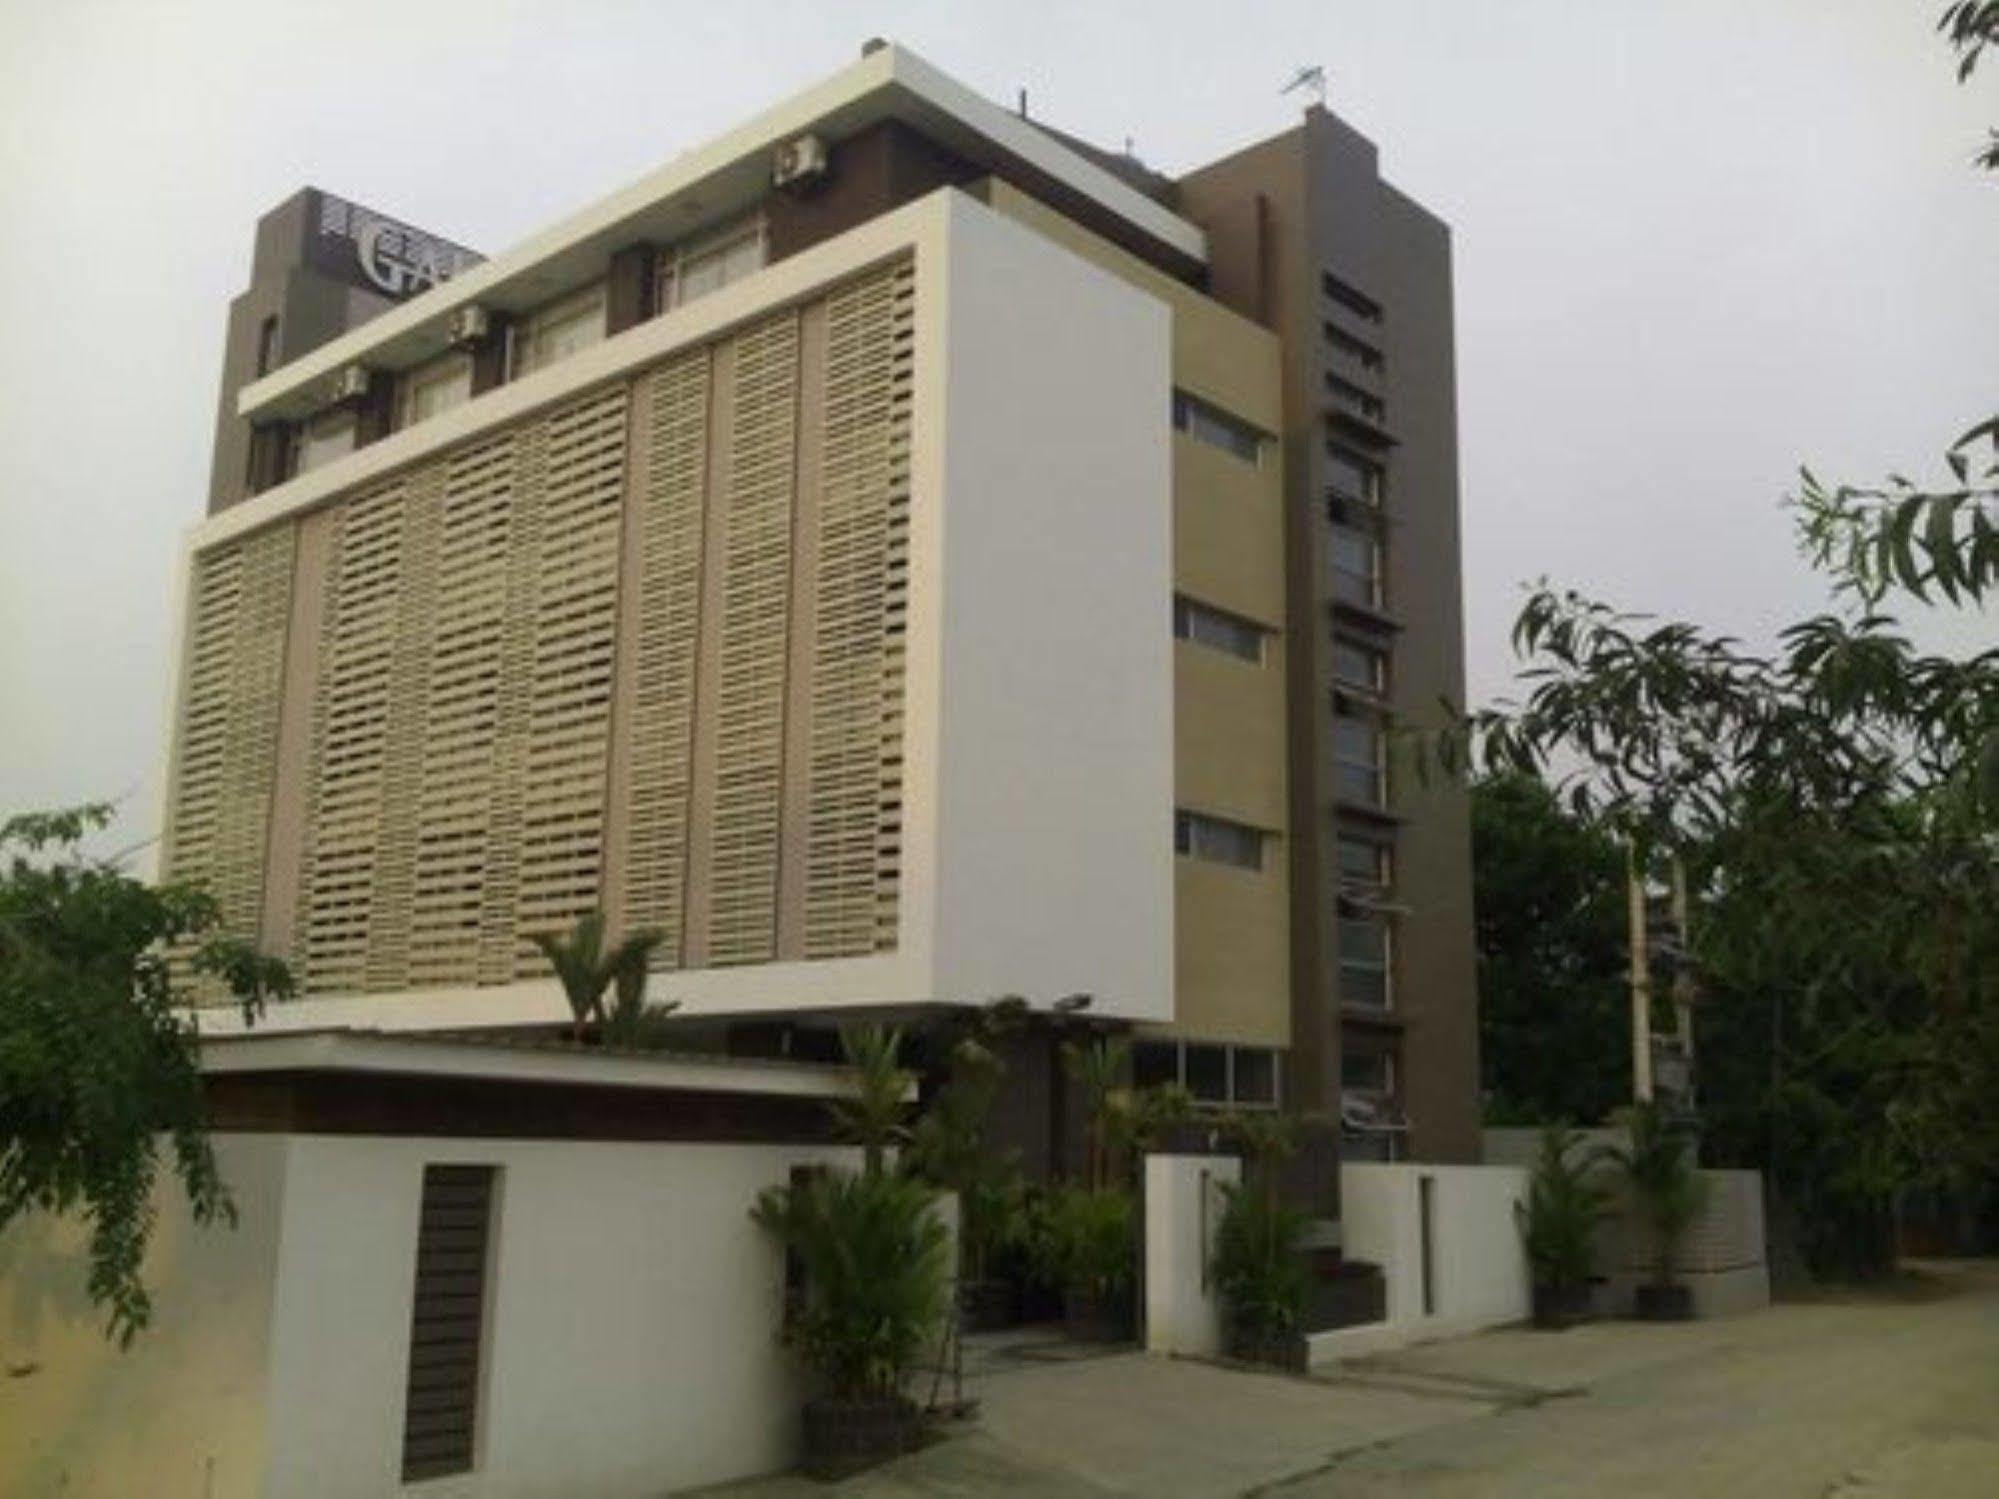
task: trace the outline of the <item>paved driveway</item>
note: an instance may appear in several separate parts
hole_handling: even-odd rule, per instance
[[[981,1415],[954,1437],[899,1463],[832,1487],[789,1478],[730,1487],[730,1499],[983,1499],[988,1496],[1316,1499],[1397,1495],[1734,1499],[1992,1499],[1999,1494],[1999,1264],[1935,1266],[1892,1293],[1832,1297],[1748,1316],[1679,1326],[1602,1323],[1556,1335],[1506,1330],[1350,1363],[1310,1381],[1131,1354],[1068,1360],[1034,1344],[986,1351],[969,1372]]]

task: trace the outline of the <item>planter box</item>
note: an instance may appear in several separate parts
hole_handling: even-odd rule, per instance
[[[1020,1323],[1020,1297],[1016,1284],[1003,1278],[963,1282],[958,1290],[961,1315],[961,1330],[966,1333],[979,1333],[1014,1327]]]
[[[853,1401],[824,1398],[806,1402],[803,1414],[805,1444],[804,1469],[811,1476],[823,1479],[840,1478],[913,1450],[920,1434],[921,1415],[912,1401],[900,1397],[890,1400]]]
[[[1667,1285],[1643,1284],[1636,1288],[1636,1311],[1639,1319],[1648,1321],[1671,1322],[1694,1320],[1694,1305],[1692,1288],[1686,1285],[1676,1283]]]
[[[1064,1318],[1066,1331],[1071,1338],[1087,1342],[1114,1343],[1131,1341],[1135,1335],[1135,1319],[1131,1296],[1128,1292],[1103,1298],[1090,1293],[1070,1291],[1064,1297]]]
[[[1269,1334],[1249,1332],[1232,1327],[1229,1334],[1227,1350],[1230,1357],[1241,1361],[1265,1365],[1302,1374],[1308,1368],[1308,1345],[1303,1335],[1296,1333]]]
[[[1535,1327],[1550,1330],[1561,1330],[1591,1319],[1592,1312],[1592,1292],[1589,1284],[1585,1282],[1577,1285],[1562,1286],[1534,1285],[1532,1293],[1532,1322]]]
[[[1301,1325],[1307,1332],[1321,1332],[1385,1321],[1387,1300],[1386,1282],[1379,1266],[1369,1262],[1342,1258],[1339,1249],[1328,1247],[1306,1251],[1311,1277]]]

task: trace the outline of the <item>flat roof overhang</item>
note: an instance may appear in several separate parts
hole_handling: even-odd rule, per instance
[[[446,351],[451,314],[472,304],[508,314],[525,312],[602,275],[612,253],[635,242],[672,243],[752,206],[770,190],[771,155],[776,146],[807,132],[837,142],[883,120],[897,119],[916,128],[975,164],[1013,178],[1112,237],[1148,251],[1162,263],[1191,277],[1207,265],[1204,231],[1024,120],[966,87],[907,50],[889,43],[709,144],[683,154],[650,175],[240,389],[237,413],[254,421],[301,418],[327,405],[329,378],[352,363],[380,370],[405,370]]]

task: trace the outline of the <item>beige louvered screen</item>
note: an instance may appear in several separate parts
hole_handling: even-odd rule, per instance
[[[709,964],[765,961],[775,955],[779,808],[796,448],[799,321],[795,312],[766,322],[738,338],[733,369],[732,422],[724,476],[724,517],[716,701],[714,811],[710,870]]]
[[[616,584],[616,543],[623,483],[625,389],[616,386],[415,471],[404,480],[346,503],[338,512],[329,571],[299,931],[307,987],[320,991],[506,982],[538,967],[528,936],[564,928],[597,902]]]
[[[162,868],[169,879],[203,882],[219,903],[224,933],[254,940],[259,924],[294,562],[295,526],[283,523],[199,555],[193,562],[175,776],[169,795],[168,835]],[[225,998],[210,984],[195,991],[201,999]]]
[[[813,659],[809,824],[805,905],[806,954],[817,958],[894,946],[900,866],[903,636],[906,622],[909,419],[913,275],[906,265],[842,288],[829,299],[817,593],[817,631]]]
[[[631,769],[621,925],[626,932],[652,926],[664,935],[655,959],[661,967],[678,968],[682,961],[696,654],[702,566],[703,492],[708,463],[710,355],[703,349],[653,371],[641,388],[638,419],[646,423],[647,464],[639,500],[639,576],[633,692],[628,710]]]

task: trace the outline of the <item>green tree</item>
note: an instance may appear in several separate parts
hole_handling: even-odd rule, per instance
[[[631,1044],[649,1030],[652,1018],[667,1014],[667,1007],[646,1005],[644,991],[651,952],[664,940],[662,933],[648,929],[628,935],[607,951],[604,944],[605,918],[599,910],[582,914],[567,934],[535,934],[531,940],[551,965],[565,993],[573,1017],[572,1035],[580,1043],[593,1020],[609,1029],[604,997],[616,985],[618,1022],[616,1039]]]
[[[1471,795],[1475,923],[1479,984],[1481,1080],[1488,1120],[1498,1123],[1598,1122],[1630,1097],[1629,1007],[1626,992],[1624,853],[1610,833],[1567,809],[1539,778],[1508,770],[1476,780]]]
[[[865,1173],[871,1176],[882,1174],[887,1149],[909,1138],[905,1122],[909,1109],[913,1076],[900,1065],[902,1034],[899,1028],[873,1024],[843,1026],[839,1035],[845,1063],[855,1074],[855,1092],[830,1104],[838,1126],[847,1137],[862,1147]]]
[[[85,836],[109,822],[111,808],[95,805],[61,812],[19,815],[0,829],[0,1084],[0,1232],[24,1213],[79,1214],[89,1225],[88,1293],[107,1316],[106,1334],[125,1345],[148,1323],[152,1306],[141,1272],[154,1221],[153,1199],[162,1141],[198,1224],[234,1223],[234,1209],[208,1140],[195,1032],[172,953],[185,955],[188,973],[226,988],[249,1023],[293,989],[285,966],[222,934],[220,908],[208,892],[182,883],[152,886],[80,851]]]

